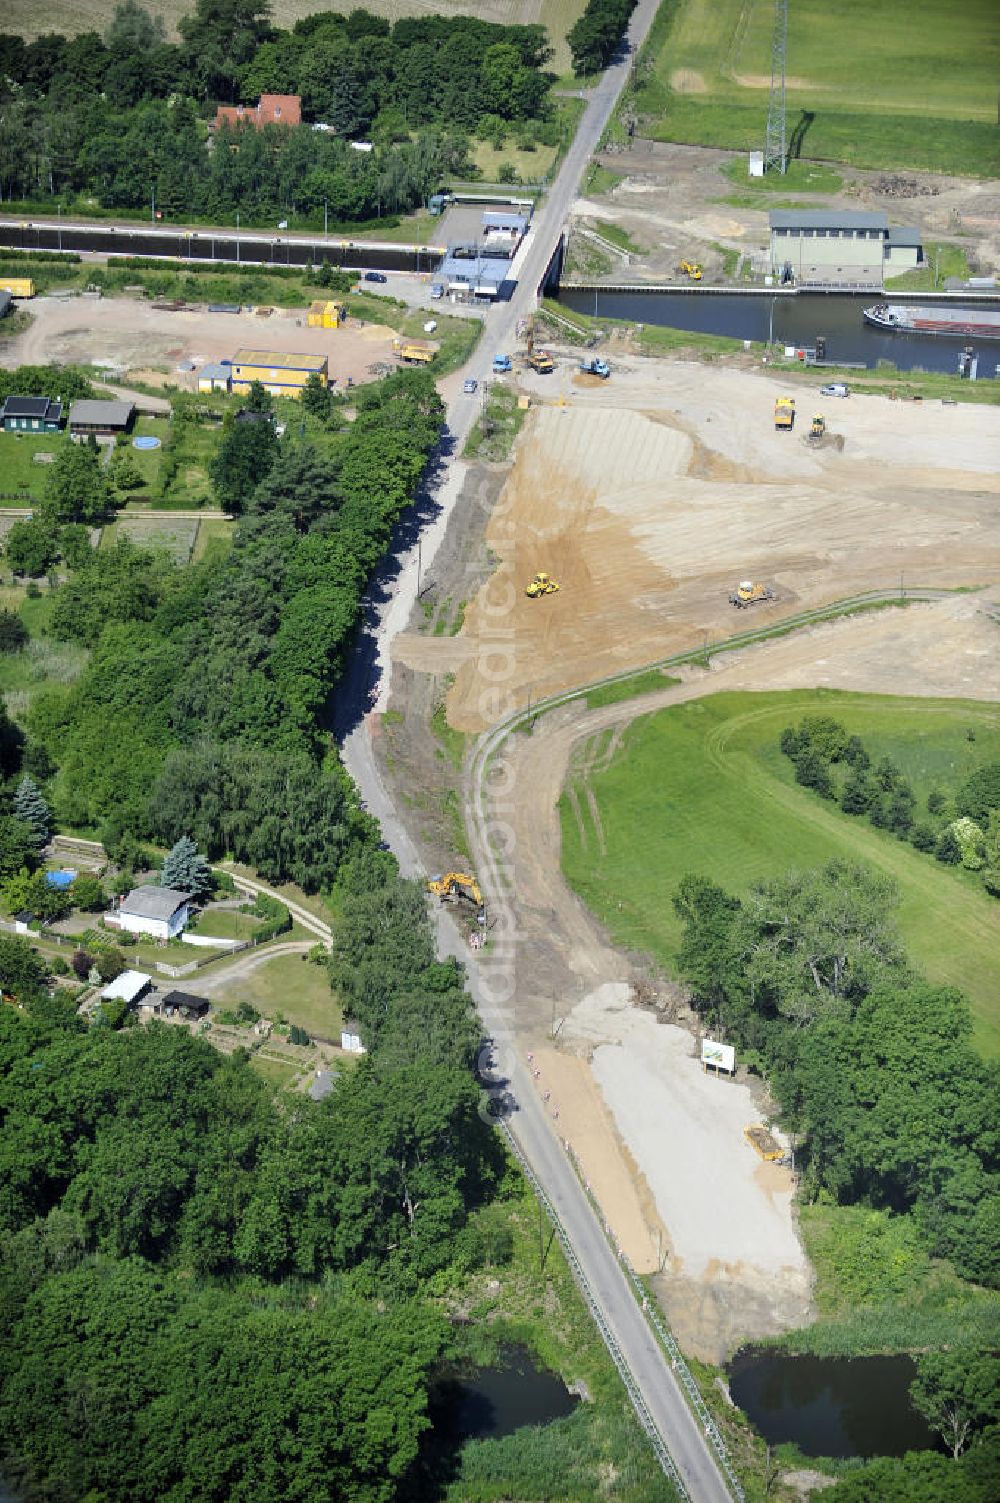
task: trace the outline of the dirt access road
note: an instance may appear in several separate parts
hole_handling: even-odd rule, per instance
[[[994,408],[894,401],[876,396],[824,401],[798,386],[796,430],[775,432],[772,405],[785,388],[770,377],[712,365],[636,358],[617,365],[609,382],[579,376],[567,358],[553,377],[522,377],[522,386],[539,405],[529,413],[509,476],[486,530],[486,545],[498,561],[496,571],[469,601],[460,635],[434,638],[410,631],[395,639],[394,658],[413,671],[455,676],[446,698],[449,724],[477,734],[517,705],[728,636],[751,618],[736,613],[727,600],[739,579],[761,580],[776,592],[773,604],[753,608],[755,625],[903,581],[908,586],[960,586],[1000,579],[1000,428]],[[560,581],[560,594],[532,601],[523,588],[539,568]],[[816,449],[805,438],[812,412],[823,408],[829,437]]]
[[[32,322],[24,332],[0,348],[0,364],[11,368],[25,364],[74,363],[116,373],[128,372],[152,385],[168,383],[187,390],[197,390],[198,368],[208,362],[231,359],[239,348],[275,351],[291,350],[328,356],[330,378],[343,386],[350,376],[356,385],[373,379],[370,367],[376,363],[395,364],[392,348],[394,331],[384,326],[353,321],[338,329],[307,328],[305,310],[277,310],[268,318],[246,311],[237,314],[209,313],[205,307],[173,311],[133,297],[85,298],[39,297],[31,303]],[[193,370],[179,370],[184,362],[195,362]]]
[[[758,1114],[746,1089],[701,1074],[691,1033],[630,1005],[630,991],[643,969],[611,946],[599,926],[561,877],[558,803],[571,756],[609,730],[619,732],[635,716],[715,692],[825,686],[867,692],[932,696],[967,695],[1000,701],[997,625],[988,608],[1000,595],[994,590],[829,623],[746,650],[713,657],[710,669],[684,671],[682,684],[627,702],[591,710],[578,700],[539,716],[528,734],[482,736],[470,765],[467,796],[476,868],[516,955],[518,982],[512,1025],[519,1048],[537,1063],[534,1087],[557,1118],[614,1234],[639,1268],[665,1265],[655,1284],[681,1345],[707,1360],[720,1361],[742,1341],[802,1323],[809,1313],[809,1273],[795,1234],[790,1173],[762,1165],[742,1139],[742,1126]]]

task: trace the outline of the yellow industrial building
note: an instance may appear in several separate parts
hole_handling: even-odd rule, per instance
[[[342,302],[332,301],[314,301],[310,306],[307,321],[309,327],[330,328],[338,328],[346,319],[345,306]]]
[[[325,355],[246,349],[239,349],[233,357],[231,369],[231,390],[235,393],[247,393],[252,383],[258,382],[274,396],[298,397],[310,376],[317,373],[324,388],[328,383],[328,359]]]

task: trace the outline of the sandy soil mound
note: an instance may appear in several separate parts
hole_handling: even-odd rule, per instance
[[[449,721],[458,729],[477,732],[517,704],[729,635],[740,625],[727,599],[738,579],[759,577],[776,591],[774,604],[757,608],[757,619],[771,620],[867,590],[897,585],[963,585],[1000,577],[1000,538],[994,525],[1000,490],[1000,434],[991,408],[853,398],[827,415],[837,441],[815,447],[773,430],[773,401],[782,389],[774,381],[733,371],[641,361],[594,388],[580,388],[569,365],[536,391],[550,400],[530,413],[506,487],[490,522],[487,540],[498,570],[469,604],[460,641],[434,655],[457,672],[448,700]],[[559,594],[529,601],[523,589],[538,569],[560,581]],[[421,668],[425,649],[404,635],[395,647],[400,660]],[[807,392],[798,398],[802,433],[816,398]]]

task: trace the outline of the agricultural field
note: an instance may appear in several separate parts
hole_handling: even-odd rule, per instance
[[[482,20],[502,24],[528,24],[540,22],[546,26],[556,54],[552,66],[558,72],[568,72],[571,60],[565,41],[566,33],[584,10],[586,0],[456,0],[370,0],[365,8],[394,22],[406,16],[471,14]],[[44,31],[55,31],[70,36],[89,31],[104,32],[114,12],[115,0],[56,0],[42,13],[27,0],[9,0],[5,29],[30,39]],[[331,4],[321,0],[271,0],[271,19],[276,26],[289,27],[305,16],[328,11],[351,11],[351,3]],[[178,19],[193,9],[193,0],[160,0],[152,9],[163,18],[170,36],[175,38]]]
[[[571,884],[624,947],[649,951],[671,972],[681,932],[671,901],[681,876],[689,872],[708,877],[735,893],[792,868],[811,869],[837,858],[868,863],[894,879],[899,891],[898,924],[911,959],[931,980],[961,988],[972,1005],[977,1046],[986,1054],[1000,1055],[1000,1014],[995,983],[1000,961],[1000,905],[984,891],[979,874],[944,865],[795,784],[792,766],[777,745],[782,729],[810,713],[830,714],[862,739],[874,758],[890,757],[912,783],[919,813],[933,789],[952,792],[973,769],[1000,758],[1000,707],[963,700],[919,700],[813,691],[787,693],[723,694],[675,707],[633,722],[609,763],[574,775],[582,798],[564,794],[561,805],[563,868]],[[602,831],[596,831],[590,793],[595,797]]]
[[[876,7],[855,1],[834,8],[819,0],[799,0],[789,11],[787,56],[788,122],[797,146],[793,154],[869,167],[917,168],[995,177],[1000,159],[996,127],[996,79],[1000,48],[1000,19],[993,1],[887,0]],[[657,139],[744,149],[762,147],[769,91],[773,8],[750,0],[679,0],[677,7],[662,7],[645,52],[647,72],[635,99],[642,133]]]

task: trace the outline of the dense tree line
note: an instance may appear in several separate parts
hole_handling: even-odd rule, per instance
[[[919,811],[912,786],[889,756],[875,762],[859,736],[849,734],[844,726],[828,716],[806,716],[799,725],[783,729],[779,747],[793,763],[797,783],[838,804],[844,813],[866,818],[874,827],[887,830],[944,863],[982,872],[984,886],[992,894],[1000,897],[1000,764],[990,764],[973,771],[951,795],[936,787],[928,793],[925,803],[926,814]]]
[[[929,984],[909,968],[890,915],[895,896],[890,883],[865,869],[834,862],[824,870],[762,883],[740,901],[706,879],[686,877],[674,901],[684,926],[679,962],[700,1011],[741,1046],[747,1060],[768,1075],[788,1127],[798,1135],[806,1192],[914,1215],[933,1254],[950,1258],[965,1276],[996,1287],[1000,1282],[1000,1074],[973,1049],[968,1005],[958,992]]]
[[[335,220],[362,220],[413,208],[439,185],[443,173],[465,167],[466,134],[482,121],[544,121],[551,77],[542,70],[550,52],[542,26],[498,26],[472,18],[431,16],[388,22],[365,11],[311,15],[286,32],[270,25],[267,5],[253,0],[200,0],[180,22],[181,44],[166,43],[161,26],[133,0],[119,6],[104,39],[92,32],[70,39],[48,33],[27,44],[18,36],[0,35],[0,189],[4,197],[40,198],[93,192],[107,208],[135,208],[153,200],[164,213],[221,216],[240,208],[246,216],[278,210],[312,213],[326,204]],[[256,103],[261,92],[295,93],[302,97],[304,119],[331,127],[325,134],[309,127],[223,128],[210,140],[206,120],[217,101]],[[376,151],[361,155],[347,144],[360,135],[375,141]]]
[[[475,1032],[460,972],[452,966],[444,986],[430,947],[426,911],[411,903],[404,922],[417,947],[371,1052],[323,1103],[299,1097],[282,1108],[242,1054],[226,1057],[179,1028],[82,1029],[71,1008],[49,998],[40,961],[25,941],[0,941],[4,985],[17,984],[24,1011],[0,1009],[0,1452],[5,1472],[31,1498],[76,1498],[95,1490],[110,1503],[171,1498],[272,1500],[340,1496],[389,1502],[414,1461],[426,1419],[428,1376],[445,1343],[444,1322],[420,1294],[421,1279],[446,1265],[475,1266],[484,1255],[468,1211],[496,1191],[504,1166],[481,1118],[470,1068]],[[344,876],[346,897],[357,905],[374,882],[405,891],[390,858],[372,848]],[[433,1033],[442,1014],[451,1027],[434,1045],[424,1045],[419,1015]]]
[[[624,36],[637,0],[589,0],[582,15],[570,30],[567,37],[570,46],[575,72],[585,75],[599,72],[608,66]]]
[[[49,766],[57,816],[65,823],[102,826],[112,850],[126,837],[171,843],[188,834],[213,859],[227,851],[273,880],[293,879],[311,891],[331,885],[341,861],[369,830],[348,781],[328,748],[319,722],[355,626],[364,583],[385,549],[394,523],[413,494],[439,431],[442,406],[427,372],[402,371],[356,394],[357,419],[332,437],[329,456],[293,436],[274,446],[269,473],[243,500],[244,511],[227,557],[180,570],[165,556],[119,540],[114,549],[92,552],[56,594],[51,617],[52,633],[93,649],[85,672],[74,684],[48,688],[36,695],[29,718],[29,748]]]

